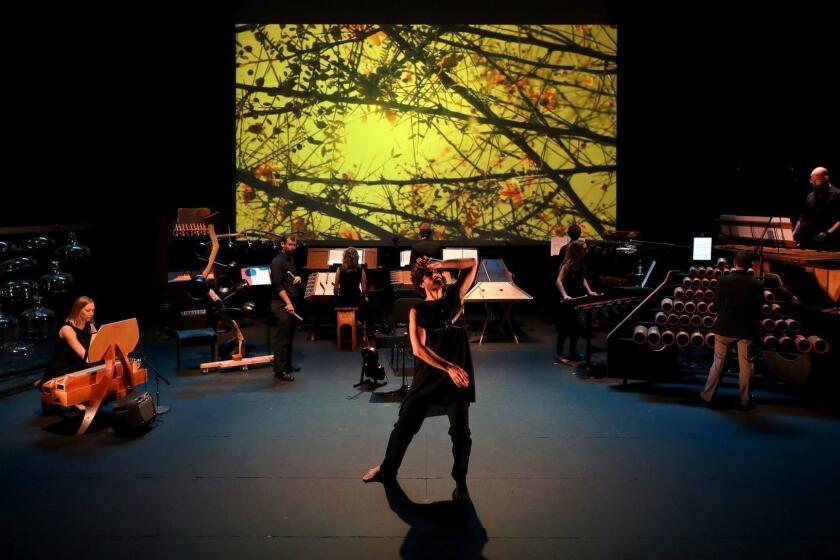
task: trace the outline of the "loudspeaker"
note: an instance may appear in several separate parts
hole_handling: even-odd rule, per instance
[[[113,427],[116,433],[127,434],[135,433],[146,427],[154,420],[156,413],[152,395],[148,392],[141,393],[132,393],[121,399],[114,401],[113,406]]]

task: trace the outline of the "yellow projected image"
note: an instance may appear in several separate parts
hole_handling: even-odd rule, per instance
[[[420,222],[431,222],[438,238],[543,242],[576,221],[593,237],[616,226],[616,28],[611,26],[433,25],[247,25],[237,25],[236,80],[236,226],[277,232],[296,231],[317,239],[390,240],[393,236],[414,237]]]

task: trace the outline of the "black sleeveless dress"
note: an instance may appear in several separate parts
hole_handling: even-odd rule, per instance
[[[90,367],[90,364],[85,361],[90,344],[92,332],[90,323],[86,323],[83,329],[78,329],[68,321],[64,324],[71,327],[75,332],[78,340],[85,350],[85,357],[81,358],[77,354],[64,339],[63,340],[57,332],[55,339],[55,349],[52,358],[48,364],[44,376],[44,381],[55,377]]]
[[[355,270],[349,271],[341,269],[339,277],[339,284],[337,287],[337,295],[335,303],[335,307],[360,307],[362,302],[362,296],[360,287],[362,270],[360,267]]]
[[[584,285],[584,281],[586,273],[586,269],[584,265],[578,266],[569,266],[567,270],[566,277],[563,281],[564,288],[569,296],[574,297],[584,296],[587,293]]]
[[[459,387],[452,381],[447,372],[436,368],[421,360],[416,361],[417,367],[407,397],[431,397],[434,404],[445,404],[453,400],[475,402],[475,378],[469,343],[467,325],[463,315],[459,291],[456,284],[445,287],[444,297],[438,300],[424,301],[414,306],[417,326],[424,328],[426,333],[426,345],[444,359],[464,369],[469,377],[469,387]],[[458,317],[452,322],[457,313]]]

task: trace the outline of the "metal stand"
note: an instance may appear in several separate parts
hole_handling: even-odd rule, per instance
[[[148,359],[145,355],[142,357],[142,361],[155,373],[156,395],[155,414],[160,415],[168,413],[171,409],[169,406],[164,405],[160,405],[160,400],[159,383],[161,379],[168,385],[172,385]]]
[[[405,350],[406,352],[405,346],[401,345],[398,347],[392,346],[391,349],[391,366],[394,370],[394,349],[399,348],[402,360],[401,368],[402,372],[402,382],[400,387],[396,390],[385,393],[381,393],[380,396],[387,397],[403,397],[406,395],[409,388],[406,383]]]

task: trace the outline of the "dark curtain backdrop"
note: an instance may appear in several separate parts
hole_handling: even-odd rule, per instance
[[[827,165],[840,178],[834,111],[837,95],[829,85],[837,72],[831,53],[833,31],[827,16],[798,8],[783,12],[735,13],[723,5],[705,5],[705,12],[663,13],[650,8],[631,10],[611,2],[595,2],[586,7],[564,8],[552,3],[488,3],[443,11],[427,3],[413,7],[335,8],[310,2],[292,9],[240,2],[236,9],[212,14],[208,8],[137,7],[135,14],[118,18],[105,13],[57,13],[46,22],[32,14],[20,16],[13,35],[4,38],[11,59],[7,74],[14,101],[7,101],[9,159],[2,213],[2,226],[92,221],[109,236],[103,244],[126,284],[110,288],[129,313],[144,314],[155,297],[149,287],[160,272],[157,257],[165,227],[179,206],[208,206],[222,211],[227,224],[233,213],[233,23],[240,20],[357,21],[363,20],[596,23],[619,22],[619,126],[618,219],[620,229],[640,229],[647,238],[683,242],[699,232],[714,233],[719,213],[796,215],[808,191],[807,174],[815,165]]]

